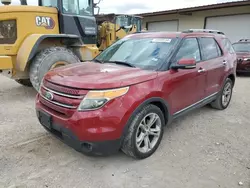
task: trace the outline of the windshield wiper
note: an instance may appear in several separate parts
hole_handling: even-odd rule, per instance
[[[135,66],[127,62],[119,61],[107,61],[107,63],[113,63],[127,66],[135,68]]]

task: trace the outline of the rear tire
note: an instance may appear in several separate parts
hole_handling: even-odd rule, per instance
[[[163,133],[163,129],[165,122],[163,114],[161,110],[157,106],[153,105],[148,105],[145,107],[139,112],[135,115],[129,127],[127,134],[125,135],[121,150],[127,155],[134,158],[139,159],[144,159],[150,157],[157,149],[162,139]],[[155,120],[153,124],[152,124],[151,120]],[[150,127],[150,121],[152,125]]]
[[[55,66],[57,65],[61,66],[65,65],[80,62],[79,58],[70,50],[66,48],[62,47],[52,47],[45,49],[38,53],[33,60],[30,66],[29,77],[30,75],[30,80],[34,88],[38,91],[40,86],[41,81],[44,75],[50,70],[57,67]]]
[[[15,81],[20,84],[27,87],[32,87],[32,82],[31,84],[30,79],[16,79]]]
[[[227,78],[222,89],[218,95],[215,101],[211,103],[211,107],[215,109],[222,110],[226,109],[229,105],[231,101],[233,88],[233,83],[231,79],[229,78]]]

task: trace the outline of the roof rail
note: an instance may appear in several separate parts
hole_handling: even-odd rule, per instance
[[[250,42],[250,39],[240,39],[239,42]]]
[[[189,29],[182,32],[185,33],[191,33],[196,32],[211,33],[225,35],[224,32],[218,30],[204,29]]]

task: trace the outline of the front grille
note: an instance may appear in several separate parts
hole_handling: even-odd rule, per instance
[[[17,38],[17,27],[16,20],[8,20],[4,21],[0,21],[0,44],[14,44],[16,42]]]
[[[77,109],[80,103],[83,99],[87,92],[86,90],[74,89],[67,87],[55,84],[46,80],[44,80],[41,87],[40,92],[41,100],[42,104],[51,109],[59,113],[69,116]]]
[[[54,90],[58,92],[60,92],[64,94],[68,94],[78,96],[85,95],[87,92],[87,90],[79,89],[71,88],[64,86],[63,86],[56,84],[53,83],[48,81],[49,80],[45,80],[44,79],[43,84],[46,88]]]

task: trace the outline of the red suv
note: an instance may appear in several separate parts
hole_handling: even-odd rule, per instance
[[[194,109],[209,104],[214,108],[222,110],[227,108],[230,102],[235,81],[236,67],[236,55],[233,50],[230,42],[223,33],[214,31],[200,30],[190,30],[182,32],[171,33],[157,32],[132,34],[118,41],[89,62],[74,64],[52,70],[45,75],[39,93],[36,98],[36,104],[37,116],[40,122],[45,128],[63,141],[77,150],[86,154],[93,154],[97,155],[110,154],[121,149],[127,155],[140,159],[148,158],[156,151],[162,139],[164,127],[171,123],[174,119]]]
[[[237,73],[250,73],[250,40],[248,39],[241,39],[241,40],[233,44],[234,49],[236,52],[238,60],[237,69]]]

